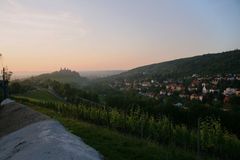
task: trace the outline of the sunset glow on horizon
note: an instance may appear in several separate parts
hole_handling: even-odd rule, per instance
[[[240,48],[240,2],[236,0],[205,0],[199,1],[185,0],[181,1],[175,0],[118,0],[114,1],[108,0],[99,1],[77,0],[42,0],[38,1],[26,0],[2,0],[0,3],[0,51],[3,55],[2,61],[12,72],[33,72],[52,71],[57,70],[62,67],[67,67],[78,71],[89,70],[127,70],[139,66],[171,60],[178,58],[187,57],[201,54],[214,53]]]

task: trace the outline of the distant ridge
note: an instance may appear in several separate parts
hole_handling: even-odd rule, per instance
[[[102,78],[115,75],[119,74],[125,71],[126,70],[102,70],[98,71],[81,71],[79,72],[80,74],[81,75],[88,78],[93,79]]]
[[[116,76],[112,76],[115,78],[139,78],[162,77],[178,77],[189,76],[193,74],[199,74],[203,75],[214,74],[240,73],[240,49],[235,49],[237,50],[228,51],[220,53],[208,54],[201,55],[188,58],[183,58],[165,62],[154,64],[144,66],[133,69],[126,72],[124,72]]]
[[[42,74],[38,76],[33,77],[33,78],[41,81],[42,80],[48,80],[46,79],[54,80],[64,83],[68,83],[77,85],[81,85],[87,82],[87,78],[83,77],[81,77],[79,73],[75,71],[70,70],[70,69],[65,68],[63,69],[59,69],[61,70],[50,73]]]

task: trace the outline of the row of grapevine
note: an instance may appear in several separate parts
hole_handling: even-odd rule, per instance
[[[139,109],[132,109],[130,112],[126,113],[113,108],[101,107],[92,107],[81,105],[78,106],[69,104],[50,102],[40,101],[32,99],[21,97],[15,97],[15,99],[20,101],[34,104],[40,106],[48,108],[57,112],[63,116],[79,120],[83,120],[97,124],[107,126],[111,128],[143,138],[151,140],[157,142],[161,144],[169,144],[182,147],[189,150],[196,151],[198,146],[202,154],[209,154],[226,159],[239,159],[240,153],[240,140],[235,136],[230,134],[222,128],[219,119],[209,118],[200,121],[199,133],[195,130],[188,129],[185,125],[175,125],[165,116],[160,117],[157,119],[151,116],[146,113],[142,113]]]

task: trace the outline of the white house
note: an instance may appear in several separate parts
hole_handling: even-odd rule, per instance
[[[223,95],[228,96],[235,95],[236,93],[236,89],[234,88],[226,88],[223,93]]]
[[[204,86],[202,90],[203,95],[204,94],[207,94],[208,92],[208,91],[205,86]]]

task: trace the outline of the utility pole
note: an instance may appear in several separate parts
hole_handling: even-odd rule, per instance
[[[12,74],[12,72],[7,71],[7,68],[5,67],[3,67],[2,56],[1,52],[0,55],[0,56],[2,67],[2,80],[0,80],[0,86],[2,89],[3,97],[1,98],[5,99],[8,98],[9,94],[8,93],[8,85],[10,78]]]
[[[8,97],[8,81],[7,77],[8,77],[5,67],[3,67],[2,73],[3,75],[2,76],[3,80],[2,81],[3,95],[3,99],[9,98]]]

